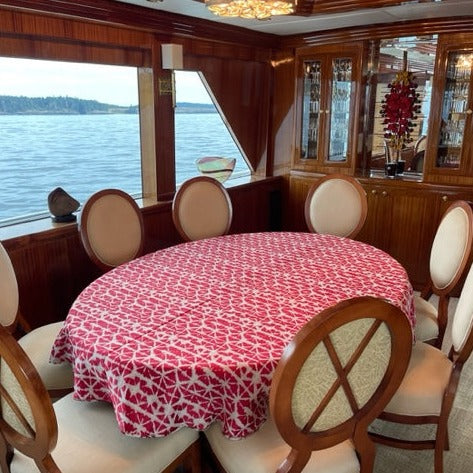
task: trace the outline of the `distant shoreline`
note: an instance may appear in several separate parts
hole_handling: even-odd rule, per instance
[[[0,95],[0,115],[98,115],[139,114],[139,109],[138,105],[123,106],[102,103],[95,100],[89,100],[67,97],[35,97],[13,96],[4,96]],[[213,104],[182,102],[176,104],[175,113],[218,113]]]

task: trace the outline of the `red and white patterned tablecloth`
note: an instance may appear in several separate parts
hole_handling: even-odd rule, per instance
[[[363,243],[328,235],[284,233],[238,234],[181,244],[142,257],[112,270],[89,285],[77,298],[53,347],[51,361],[66,361],[73,363],[75,398],[81,400],[104,400],[113,403],[120,429],[130,436],[163,436],[183,426],[202,429],[219,420],[226,436],[238,438],[253,433],[266,418],[269,388],[273,371],[285,347],[302,325],[323,309],[347,298],[368,295],[385,298],[402,309],[414,325],[412,287],[402,266],[386,253]]]

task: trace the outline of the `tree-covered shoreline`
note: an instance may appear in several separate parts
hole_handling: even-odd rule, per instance
[[[42,115],[46,114],[51,115],[76,114],[80,115],[91,114],[137,114],[139,110],[137,105],[123,106],[102,103],[95,100],[89,100],[70,97],[37,97],[15,96],[0,95],[0,115]],[[176,113],[215,113],[216,110],[213,104],[200,104],[184,102],[176,104]]]

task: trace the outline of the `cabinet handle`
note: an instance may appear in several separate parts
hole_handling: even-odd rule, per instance
[[[471,109],[467,109],[469,110],[466,110],[466,114],[469,115],[471,115],[473,112]]]
[[[371,190],[371,194],[374,195],[378,194],[377,193],[377,191],[378,190],[375,189]]]
[[[388,195],[387,191],[383,190],[385,191],[382,191],[382,196],[385,197]]]
[[[448,197],[447,195],[443,195],[442,198],[442,199],[445,203],[446,201],[447,203]]]

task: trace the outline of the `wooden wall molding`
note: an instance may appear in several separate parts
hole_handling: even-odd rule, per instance
[[[293,48],[300,48],[326,44],[345,43],[355,41],[396,37],[414,35],[418,36],[422,35],[461,32],[471,32],[473,28],[473,15],[466,17],[457,17],[439,18],[389,23],[367,26],[344,28],[298,35],[292,35],[281,38],[280,43],[280,47]]]
[[[110,0],[74,0],[74,2],[62,0],[0,0],[0,8],[5,7],[21,11],[31,11],[37,13],[44,13],[97,21],[109,24],[138,28],[163,35],[163,41],[169,41],[178,38],[210,39],[215,42],[245,45],[257,48],[271,48],[278,45],[278,36],[270,34],[256,32],[243,28],[226,25],[223,26],[215,22],[190,17],[183,15],[155,10],[138,6]]]

